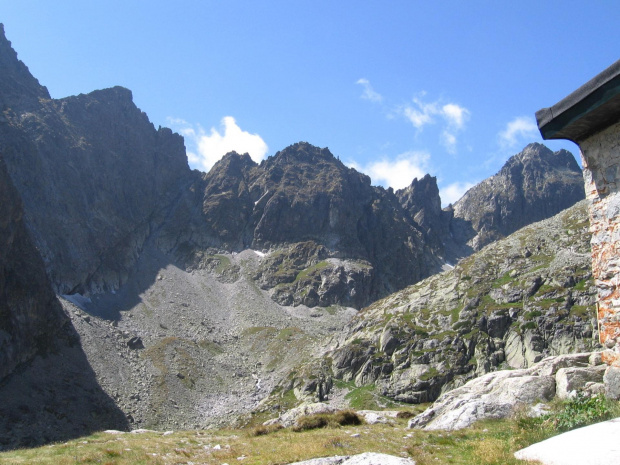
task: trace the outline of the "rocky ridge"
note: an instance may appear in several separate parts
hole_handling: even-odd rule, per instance
[[[418,226],[425,232],[428,244],[432,247],[434,252],[448,262],[453,263],[490,243],[507,236],[528,224],[548,218],[584,199],[582,172],[571,153],[564,150],[553,152],[543,145],[535,143],[527,146],[519,153],[511,157],[497,174],[479,183],[470,189],[454,204],[442,209],[436,178],[427,175],[420,179],[414,179],[411,185],[395,192],[401,204]]]
[[[381,300],[362,310],[333,341],[331,349],[320,359],[297,371],[298,377],[283,386],[283,390],[312,385],[315,389],[296,389],[301,398],[319,400],[327,396],[335,380],[373,387],[378,394],[400,402],[415,403],[434,401],[440,394],[463,384],[470,379],[501,368],[525,368],[549,355],[588,351],[598,347],[594,289],[591,276],[588,224],[585,201],[547,220],[531,225],[459,262],[452,270],[431,277]]]

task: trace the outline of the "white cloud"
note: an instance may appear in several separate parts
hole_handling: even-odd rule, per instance
[[[511,148],[517,144],[520,140],[525,139],[537,138],[539,134],[537,126],[533,118],[526,116],[517,117],[509,122],[504,130],[498,134],[500,145],[504,148]]]
[[[360,78],[356,83],[362,86],[364,90],[361,96],[361,98],[377,103],[381,102],[383,99],[382,95],[381,95],[374,90],[368,80],[364,78]]]
[[[442,133],[441,138],[441,142],[450,154],[455,154],[456,152],[457,140],[456,136],[451,130],[445,129]]]
[[[442,114],[449,124],[457,129],[461,129],[464,125],[466,121],[469,117],[470,112],[465,108],[453,103],[450,103],[442,106]]]
[[[168,120],[173,126],[179,126],[178,131],[185,137],[186,141],[193,150],[188,150],[187,154],[190,166],[208,172],[214,164],[228,152],[235,151],[241,154],[248,153],[254,161],[259,162],[265,158],[269,147],[258,134],[252,134],[241,129],[231,115],[222,118],[219,130],[213,127],[208,134],[199,124],[195,127],[183,120],[170,118]]]
[[[433,102],[426,102],[421,99],[426,94],[422,93],[420,97],[413,98],[413,104],[406,105],[401,108],[401,112],[418,131],[422,130],[424,126],[435,124],[438,118],[443,119],[445,125],[440,136],[440,140],[449,153],[454,154],[456,151],[458,141],[457,134],[465,128],[465,124],[469,120],[470,114],[469,110],[457,104],[453,103],[441,104],[440,100]]]
[[[455,202],[461,198],[465,193],[468,190],[476,184],[471,182],[455,182],[441,189],[440,190],[440,195],[442,202],[442,206],[446,206]]]
[[[394,159],[384,158],[378,161],[372,162],[364,166],[361,166],[354,162],[347,164],[371,177],[373,184],[379,184],[396,189],[400,189],[409,186],[414,178],[422,178],[428,171],[427,167],[431,156],[427,152],[411,151],[399,155]]]
[[[404,105],[403,110],[404,116],[411,122],[416,129],[421,130],[425,125],[434,123],[434,119],[433,117],[440,113],[440,112],[436,103],[424,103],[421,99],[416,97],[413,100],[414,105]]]

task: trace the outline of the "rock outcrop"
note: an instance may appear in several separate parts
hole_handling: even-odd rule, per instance
[[[450,246],[449,231],[451,216],[447,211],[443,211],[441,207],[441,201],[436,178],[427,174],[423,178],[419,179],[415,178],[409,186],[396,192],[399,202],[425,234],[426,240],[436,253],[440,254],[442,257],[446,255],[445,248]]]
[[[424,412],[409,421],[409,428],[423,428],[427,430],[458,430],[469,426],[478,420],[505,418],[512,414],[519,408],[527,408],[538,402],[549,401],[557,395],[564,397],[566,385],[561,384],[566,378],[566,370],[579,371],[583,376],[572,376],[574,391],[581,390],[587,386],[587,377],[601,384],[605,367],[601,364],[600,353],[598,359],[590,353],[584,353],[547,358],[528,369],[514,370],[507,370],[490,373],[470,381],[463,386],[443,394],[435,403]],[[589,363],[599,361],[599,366]]]

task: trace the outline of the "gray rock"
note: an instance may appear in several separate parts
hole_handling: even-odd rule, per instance
[[[603,363],[602,360],[602,353],[600,352],[593,352],[590,357],[589,360],[589,364],[593,366],[599,365]]]
[[[608,465],[620,463],[620,449],[617,445],[620,434],[620,418],[580,428],[564,433],[515,452],[514,456],[520,460],[537,461],[544,465]]]
[[[587,383],[602,383],[603,377],[606,368],[605,364],[593,367],[578,367],[560,368],[555,375],[556,385],[556,396],[561,399],[566,399],[571,396],[571,392],[584,390]]]
[[[583,182],[581,170],[572,154],[564,150],[553,152],[543,145],[534,143],[529,145],[520,153],[511,157],[498,173],[475,186],[453,205],[454,215],[450,228],[455,239],[478,251],[491,242],[508,235],[531,222],[550,217],[584,198]]]
[[[555,356],[545,358],[533,367],[531,371],[533,374],[541,376],[555,376],[558,371],[562,368],[588,367],[591,353],[578,353],[576,354],[566,354]]]
[[[312,404],[305,404],[289,410],[282,414],[279,418],[270,420],[264,423],[265,425],[278,424],[282,425],[284,427],[288,427],[293,426],[300,417],[308,415],[331,413],[338,411],[336,407],[323,403],[314,403]]]
[[[356,413],[361,416],[362,416],[367,424],[383,424],[394,423],[393,418],[397,417],[398,411],[378,411],[364,410],[360,410]]]
[[[606,397],[613,400],[620,400],[620,368],[613,366],[608,366],[604,374],[604,378],[605,392]]]
[[[430,408],[410,421],[409,428],[423,428],[429,430],[443,429],[450,430],[462,429],[481,419],[503,418],[511,414],[519,405],[530,405],[541,400],[550,400],[555,395],[555,379],[551,376],[532,376],[530,370],[515,370],[494,372],[473,380],[461,387],[448,392],[440,397]]]

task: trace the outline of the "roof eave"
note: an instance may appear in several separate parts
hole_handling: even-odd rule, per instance
[[[543,139],[567,139],[577,143],[602,130],[620,120],[620,59],[611,66],[552,107],[540,109],[536,114],[539,129]]]

